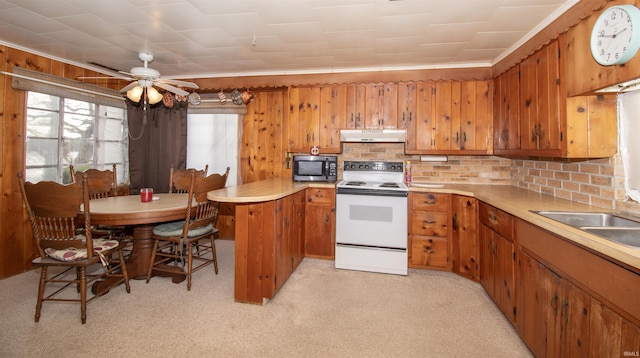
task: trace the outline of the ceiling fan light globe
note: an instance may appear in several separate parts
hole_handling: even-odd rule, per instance
[[[143,92],[143,87],[139,86],[137,86],[132,89],[128,91],[126,95],[128,99],[134,102],[138,103],[140,100],[142,96]]]
[[[158,92],[155,88],[151,87],[147,89],[147,94],[149,102],[151,105],[158,103],[163,100],[163,95]]]

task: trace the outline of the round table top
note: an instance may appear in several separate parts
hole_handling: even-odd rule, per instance
[[[162,222],[184,219],[186,214],[188,194],[153,194],[159,199],[149,202],[141,202],[139,195],[121,196],[99,199],[94,199],[90,201],[91,224],[108,225],[128,225],[151,224]]]

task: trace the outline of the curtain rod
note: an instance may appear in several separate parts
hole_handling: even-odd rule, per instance
[[[124,102],[124,97],[121,97],[103,93],[98,92],[82,88],[66,85],[49,81],[31,77],[3,71],[0,71],[0,74],[8,75],[29,80],[37,82],[43,83],[68,89],[87,93],[100,96],[107,97],[114,99],[123,100]]]

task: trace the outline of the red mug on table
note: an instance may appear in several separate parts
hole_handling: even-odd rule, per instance
[[[153,198],[153,188],[142,188],[140,191],[140,196],[141,202],[151,202]]]

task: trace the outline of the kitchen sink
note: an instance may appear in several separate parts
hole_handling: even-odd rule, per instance
[[[530,210],[532,212],[548,218],[577,228],[581,230],[624,245],[640,248],[640,218],[637,220],[622,217],[614,213],[600,212],[573,212],[551,211],[540,211]]]
[[[580,229],[584,231],[588,232],[606,239],[630,246],[639,247],[640,249],[640,228],[616,227],[581,227]]]
[[[636,227],[640,228],[640,221],[636,221],[622,217],[612,213],[602,212],[572,212],[550,211],[531,211],[533,212],[553,220],[575,227]]]

